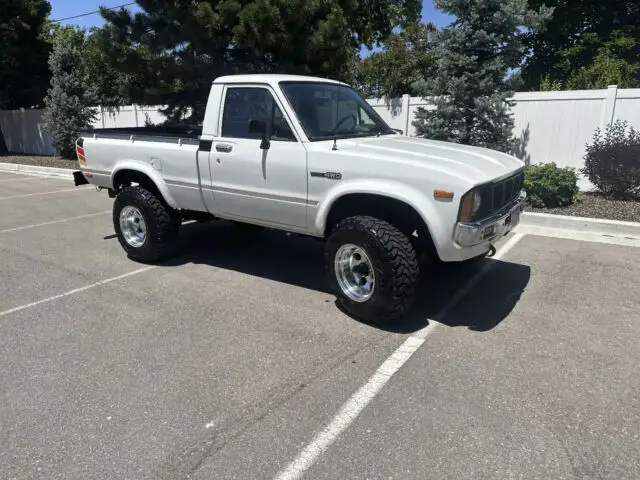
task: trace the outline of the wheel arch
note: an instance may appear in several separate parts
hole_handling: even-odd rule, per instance
[[[149,166],[138,162],[127,162],[117,166],[112,173],[111,178],[111,183],[116,193],[124,186],[136,183],[142,186],[160,197],[166,204],[175,209],[177,205],[166,184],[158,172]]]
[[[409,189],[402,194],[399,186],[390,191],[382,189],[362,189],[346,191],[336,195],[319,209],[318,216],[318,222],[316,226],[326,239],[332,230],[339,221],[347,217],[359,215],[365,215],[377,217],[394,225],[409,237],[416,231],[422,247],[426,248],[431,253],[437,253],[436,233],[439,227],[438,221],[439,217],[423,196],[417,195],[412,196]]]

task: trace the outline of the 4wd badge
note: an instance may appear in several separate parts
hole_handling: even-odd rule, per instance
[[[326,178],[332,180],[341,180],[342,176],[342,174],[337,172],[312,172],[309,174],[313,177],[319,177]]]

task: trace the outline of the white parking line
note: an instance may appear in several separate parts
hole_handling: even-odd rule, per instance
[[[350,425],[376,396],[391,378],[422,345],[427,337],[440,323],[430,319],[429,324],[406,339],[380,366],[364,385],[354,393],[351,397],[341,408],[331,421],[298,455],[291,463],[277,474],[275,480],[298,480]],[[496,264],[489,262],[467,282],[463,288],[456,293],[445,307],[437,314],[435,318],[443,318],[473,287],[488,270]],[[499,250],[493,258],[498,260],[502,257],[517,244],[524,235],[516,232]]]
[[[38,196],[47,195],[65,192],[85,191],[96,187],[90,186],[80,186],[70,189],[66,189],[46,192],[42,192],[26,194],[14,195],[10,196],[0,197],[0,200],[14,199],[34,196]]]
[[[75,217],[66,218],[53,221],[16,227],[3,230],[0,230],[0,234],[24,230],[38,227],[50,225],[67,222],[80,219],[88,218],[96,216],[104,215],[112,212],[110,210],[101,212],[83,215]]]
[[[68,296],[85,291],[92,288],[103,285],[134,275],[148,271],[157,267],[152,265],[114,277],[99,281],[95,283],[81,287],[56,295],[23,305],[0,312],[0,317],[46,303]]]
[[[0,184],[29,181],[44,179],[49,178],[51,177],[31,176],[24,178],[16,178],[6,179],[0,180]]]

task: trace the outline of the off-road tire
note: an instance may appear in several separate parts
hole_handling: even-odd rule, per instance
[[[399,319],[405,315],[414,302],[416,289],[419,281],[419,262],[418,257],[408,237],[390,223],[370,216],[353,216],[340,221],[333,229],[326,243],[325,252],[325,268],[331,289],[336,296],[338,305],[349,314],[368,323],[380,324]],[[363,249],[373,264],[375,275],[375,285],[371,297],[365,302],[354,301],[343,292],[337,280],[335,269],[335,257],[339,248],[346,244],[353,244]]]
[[[131,259],[144,263],[155,262],[166,258],[172,254],[177,240],[180,224],[179,217],[158,197],[146,189],[140,186],[125,187],[118,193],[113,205],[113,222],[117,237],[121,245]],[[120,227],[120,211],[127,206],[136,207],[142,214],[147,227],[147,233],[144,243],[139,247],[135,247],[126,242]]]

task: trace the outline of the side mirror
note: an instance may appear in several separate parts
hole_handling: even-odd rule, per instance
[[[250,134],[259,134],[262,139],[260,146],[261,149],[266,150],[270,148],[270,141],[267,134],[267,123],[261,120],[255,120],[253,119],[249,121],[249,127],[248,129]]]

